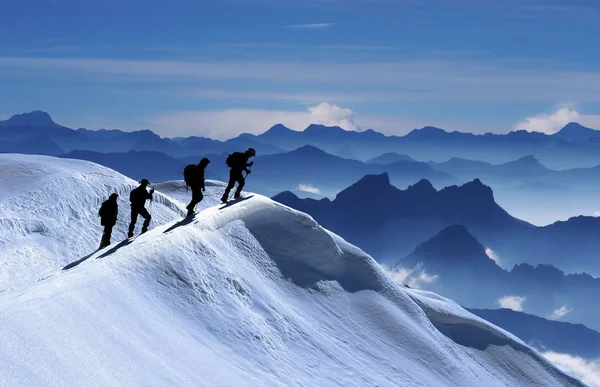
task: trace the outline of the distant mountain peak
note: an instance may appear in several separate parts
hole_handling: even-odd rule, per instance
[[[399,154],[395,152],[388,152],[381,155],[371,159],[366,162],[368,164],[392,164],[401,161],[406,161],[415,162],[414,159],[407,155]]]
[[[29,126],[39,128],[50,128],[61,127],[60,125],[56,124],[48,113],[41,111],[32,111],[32,112],[13,115],[12,117],[5,121],[0,122],[4,126]]]
[[[282,124],[276,124],[266,131],[269,132],[273,132],[271,133],[280,132],[287,132],[292,131],[292,130]]]
[[[429,180],[425,179],[421,179],[421,180],[413,185],[409,186],[406,190],[408,192],[414,192],[422,194],[423,193],[433,193],[437,192]]]
[[[303,154],[301,155],[312,156],[316,156],[329,155],[328,153],[317,147],[310,145],[305,145],[289,153]]]
[[[561,130],[587,130],[593,130],[595,129],[591,129],[584,126],[579,123],[575,122],[570,122],[564,126]]]
[[[582,140],[591,137],[600,137],[600,131],[586,127],[576,122],[571,122],[566,125],[559,131],[552,136],[554,136],[570,140]]]
[[[272,197],[272,199],[278,202],[285,203],[290,203],[288,202],[296,203],[300,202],[300,201],[299,197],[290,191],[286,190]]]
[[[484,192],[487,194],[493,195],[493,192],[491,188],[483,183],[479,178],[478,178],[466,183],[460,187],[460,188],[468,190],[473,190],[479,192]]]
[[[532,168],[546,169],[546,167],[542,164],[540,162],[535,156],[531,155],[527,155],[516,160],[504,164],[504,166],[509,166],[523,168],[523,167]]]
[[[391,186],[390,178],[387,172],[379,174],[372,174],[366,175],[355,184],[368,184],[375,188],[383,186]]]
[[[315,133],[327,131],[346,132],[348,131],[338,126],[329,126],[318,124],[310,124],[304,131],[304,132],[309,133]]]
[[[426,126],[420,129],[415,129],[408,133],[405,137],[414,138],[427,138],[438,137],[449,134],[448,132],[442,129],[436,127],[430,126]]]
[[[338,193],[335,200],[339,202],[346,202],[351,203],[357,200],[364,200],[369,197],[372,196],[373,192],[377,192],[380,198],[387,198],[387,194],[389,194],[391,190],[398,190],[391,185],[388,173],[382,173],[380,174],[368,174],[352,185],[344,190]]]
[[[295,133],[299,133],[287,127],[282,124],[276,124],[260,135],[260,136],[271,137],[285,137]]]
[[[517,160],[517,161],[526,162],[532,162],[539,163],[538,159],[533,155],[526,155],[528,156],[524,156],[518,159]]]
[[[480,243],[464,226],[456,224],[447,227],[443,229],[437,234],[417,247],[410,257],[421,259],[446,263],[475,261],[475,260],[483,262],[491,261],[485,252],[485,248]]]

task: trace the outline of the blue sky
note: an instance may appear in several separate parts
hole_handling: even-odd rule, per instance
[[[279,121],[297,130],[312,122],[341,125],[349,129],[373,128],[389,134],[402,134],[420,126],[433,125],[453,130],[480,132],[505,132],[518,128],[551,132],[572,119],[600,129],[600,51],[595,48],[600,34],[600,5],[596,1],[486,0],[257,0],[145,1],[3,0],[0,33],[0,117],[37,109],[48,111],[58,122],[71,127],[139,129],[150,128],[164,136],[195,135],[228,138],[242,132],[260,132]]]

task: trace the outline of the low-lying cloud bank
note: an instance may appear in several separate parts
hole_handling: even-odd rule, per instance
[[[419,265],[412,269],[402,268],[403,267],[396,268],[392,268],[385,265],[381,265],[384,271],[395,281],[403,285],[407,285],[412,288],[421,289],[425,288],[434,282],[438,279],[438,275],[430,275]]]
[[[259,134],[277,124],[282,124],[291,129],[300,131],[312,124],[316,124],[328,126],[338,126],[347,130],[360,130],[354,119],[354,113],[351,109],[343,108],[337,105],[324,102],[317,105],[308,107],[306,111],[287,111],[244,109],[230,109],[215,111],[203,111],[181,112],[151,117],[147,119],[151,127],[164,134],[168,133],[169,137],[200,135],[215,139],[224,140],[235,137],[241,133]]]
[[[586,115],[568,107],[563,107],[552,113],[543,113],[533,116],[525,118],[525,120],[518,122],[514,127],[515,130],[519,130],[524,129],[531,132],[539,132],[549,134],[553,134],[557,132],[570,122],[577,122],[584,126],[585,126],[595,129],[600,128],[600,115]]]
[[[562,354],[553,352],[545,352],[543,355],[563,370],[579,377],[585,382],[594,387],[600,387],[600,359],[594,359],[590,360],[579,357],[566,354]]]

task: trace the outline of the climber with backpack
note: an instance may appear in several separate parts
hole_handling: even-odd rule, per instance
[[[247,168],[252,166],[253,162],[248,163],[249,158],[253,157],[257,154],[253,148],[250,148],[243,152],[235,152],[229,155],[226,160],[227,166],[231,168],[229,182],[224,194],[221,200],[223,203],[227,203],[231,189],[234,187],[236,182],[239,184],[234,195],[235,200],[241,196],[241,192],[245,184],[245,178],[242,171],[246,171],[246,176],[252,172]]]
[[[146,189],[150,182],[146,179],[142,179],[139,186],[131,191],[130,195],[131,209],[131,222],[129,226],[128,236],[129,238],[133,237],[133,233],[138,215],[141,215],[144,219],[142,230],[142,234],[147,231],[152,217],[145,207],[146,200],[152,200],[152,196],[154,192],[153,188],[148,192]]]
[[[110,242],[113,227],[116,223],[118,214],[118,204],[117,202],[118,194],[114,193],[109,196],[109,198],[103,202],[99,210],[98,215],[101,219],[101,225],[104,226],[104,230],[101,241],[100,248],[101,249],[110,245],[111,241]]]
[[[188,209],[187,215],[188,217],[194,215],[195,206],[202,201],[203,197],[202,191],[205,191],[205,177],[204,175],[205,169],[210,162],[209,158],[203,158],[199,164],[189,164],[184,169],[184,180],[186,184],[192,191],[192,197],[191,201],[186,208]]]

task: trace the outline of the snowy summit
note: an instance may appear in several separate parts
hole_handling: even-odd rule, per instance
[[[256,386],[260,385],[501,386],[583,386],[581,382],[563,373],[519,339],[468,312],[454,302],[431,293],[406,288],[393,281],[370,256],[318,225],[310,216],[252,193],[233,203],[211,205],[193,217],[183,219],[183,202],[168,196],[166,191],[181,192],[175,182],[157,186],[158,198],[150,231],[131,240],[124,240],[94,253],[100,234],[94,214],[101,199],[110,194],[110,187],[126,190],[136,184],[117,173],[90,163],[46,157],[1,155],[2,176],[19,182],[18,188],[2,188],[0,219],[3,263],[9,262],[9,284],[0,295],[0,385],[175,385],[180,386],[217,385]],[[42,261],[44,280],[21,279],[26,266],[34,266]],[[207,183],[207,198],[218,198],[224,186]],[[119,201],[121,212],[128,214],[127,203]],[[55,235],[74,234],[55,241]],[[31,262],[18,262],[28,256]],[[128,222],[118,219],[123,228]]]

